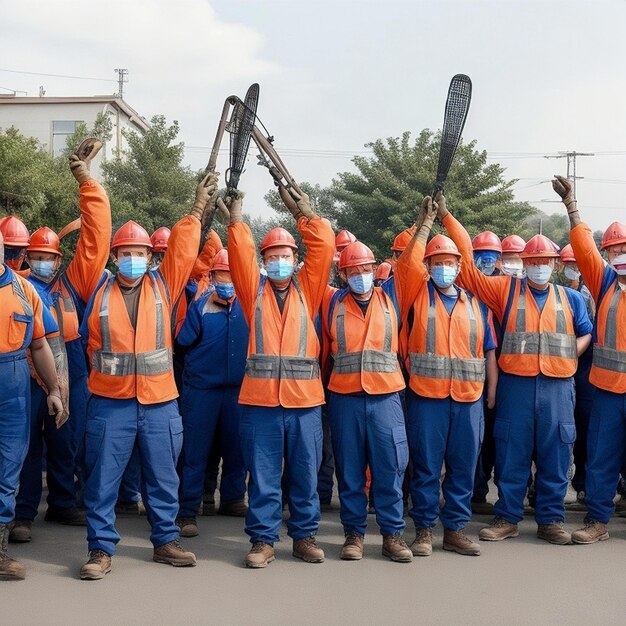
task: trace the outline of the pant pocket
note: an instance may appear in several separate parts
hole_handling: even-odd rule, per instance
[[[392,436],[395,449],[397,466],[397,471],[399,475],[403,475],[408,464],[409,454],[406,430],[404,426],[399,426],[392,429]]]
[[[92,419],[87,420],[85,431],[85,467],[88,473],[92,471],[96,464],[100,455],[103,443],[106,427],[106,420],[92,418]]]
[[[576,429],[574,423],[559,423],[559,430],[561,442],[565,444],[573,444],[576,438]]]
[[[173,461],[176,466],[182,448],[183,440],[183,426],[181,416],[177,416],[170,419],[169,425],[170,425],[171,448]]]

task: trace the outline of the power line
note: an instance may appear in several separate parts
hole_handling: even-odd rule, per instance
[[[86,80],[99,81],[114,82],[118,81],[114,79],[110,79],[90,77],[67,75],[48,73],[14,70],[4,68],[0,68],[0,72],[5,72],[30,75],[63,78],[69,79]]]

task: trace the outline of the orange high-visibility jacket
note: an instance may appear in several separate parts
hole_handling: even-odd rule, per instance
[[[307,250],[304,265],[290,285],[282,316],[269,280],[265,280],[260,291],[260,273],[256,258],[256,250],[251,231],[245,223],[230,224],[228,232],[229,263],[235,289],[250,329],[247,364],[239,399],[242,404],[272,407],[301,408],[318,406],[324,403],[324,395],[319,372],[319,341],[314,325],[314,319],[322,301],[334,253],[334,233],[327,222],[316,217],[310,220],[303,217],[298,221],[298,227]]]
[[[461,277],[464,287],[479,297],[494,313],[503,326],[502,350],[498,362],[500,369],[506,373],[521,376],[535,376],[541,373],[549,377],[568,378],[575,373],[577,365],[577,350],[572,309],[567,298],[564,288],[550,285],[548,298],[541,312],[524,280],[508,276],[485,276],[474,266],[471,240],[463,226],[449,213],[442,222],[462,254]],[[513,297],[507,320],[503,320],[512,289]]]
[[[345,394],[364,392],[374,395],[391,393],[406,388],[398,361],[398,320],[393,303],[380,287],[375,287],[365,316],[353,297],[349,292],[333,297],[337,290],[331,288],[326,291],[321,313],[324,333],[324,356],[328,351],[333,356],[328,387],[330,391]]]
[[[591,230],[586,224],[579,224],[570,231],[570,239],[578,267],[593,297],[597,307],[595,320],[596,332],[596,341],[593,347],[593,360],[589,379],[592,384],[604,390],[621,394],[626,393],[626,292],[618,286],[617,272],[612,285],[602,293],[606,270],[601,256],[596,247]]]
[[[437,290],[431,282],[429,274],[423,262],[424,246],[415,236],[398,260],[395,276],[396,289],[403,322],[403,333],[408,336],[404,356],[409,378],[409,387],[416,393],[425,397],[440,399],[450,397],[459,402],[474,402],[482,396],[486,373],[484,347],[485,327],[478,300],[460,288],[459,298],[450,316]],[[412,323],[408,323],[412,312]]]
[[[87,352],[91,365],[91,370],[88,383],[91,392],[108,398],[123,399],[136,398],[141,404],[154,404],[174,399],[178,396],[172,369],[171,303],[179,297],[187,281],[196,258],[200,234],[200,222],[196,217],[189,215],[180,220],[173,228],[168,244],[168,251],[158,271],[148,273],[142,280],[136,329],[131,324],[118,282],[114,276],[104,281],[95,293],[87,323],[89,332]]]

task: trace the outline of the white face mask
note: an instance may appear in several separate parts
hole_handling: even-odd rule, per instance
[[[611,261],[611,265],[618,275],[626,275],[626,254],[620,254]]]
[[[524,275],[523,261],[511,261],[509,262],[502,262],[502,270],[504,274],[512,276],[518,278],[522,278]]]
[[[551,266],[546,264],[541,265],[530,265],[526,267],[526,272],[528,279],[534,283],[539,285],[543,285],[547,284],[550,279],[553,270]]]
[[[569,280],[574,281],[578,281],[580,278],[580,271],[571,267],[566,266],[564,269],[564,276]]]

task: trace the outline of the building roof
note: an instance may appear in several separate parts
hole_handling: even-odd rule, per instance
[[[0,94],[0,105],[5,104],[38,105],[36,104],[86,104],[90,103],[99,104],[108,104],[126,114],[131,122],[139,126],[142,130],[147,131],[150,127],[147,121],[135,110],[122,99],[114,95],[75,97],[19,97],[12,94]]]

